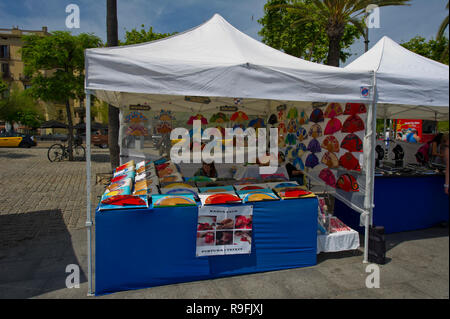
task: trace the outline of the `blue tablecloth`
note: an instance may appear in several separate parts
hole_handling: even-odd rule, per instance
[[[251,254],[205,257],[196,257],[196,232],[198,213],[198,207],[165,208],[142,210],[96,211],[95,266],[95,294],[100,295],[125,290],[135,289],[242,274],[316,265],[317,235],[317,218],[318,202],[316,198],[303,199],[253,203],[253,237]]]
[[[380,176],[375,178],[375,191],[373,219],[374,226],[384,226],[386,234],[392,233],[422,229],[434,226],[438,223],[449,220],[449,198],[444,192],[443,185],[446,179],[441,175],[432,175],[428,176],[408,176],[384,177]],[[334,214],[350,227],[360,232],[364,231],[363,227],[359,226],[360,218],[360,214],[354,211],[337,199],[335,205]]]

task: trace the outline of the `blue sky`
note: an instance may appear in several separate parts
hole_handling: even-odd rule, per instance
[[[243,32],[256,39],[261,40],[258,32],[262,26],[256,21],[263,16],[263,7],[267,0],[127,0],[118,0],[119,37],[123,39],[126,30],[138,28],[143,24],[147,27],[153,26],[154,31],[164,33],[187,30],[204,22],[217,13],[221,15],[234,26]],[[106,39],[106,0],[89,1],[85,0],[14,0],[0,0],[0,28],[10,28],[14,25],[24,29],[39,29],[43,26],[47,26],[49,31],[66,30],[65,21],[68,14],[64,11],[67,5],[72,3],[79,5],[81,22],[80,29],[71,29],[74,34],[85,32],[93,32],[104,40]],[[374,45],[384,34],[401,43],[407,41],[416,35],[420,35],[428,39],[434,37],[441,22],[448,13],[445,8],[447,0],[413,0],[409,7],[390,7],[380,8],[380,28],[370,30],[370,46]],[[359,39],[351,48],[352,55],[347,64],[363,53],[364,47],[363,39]]]

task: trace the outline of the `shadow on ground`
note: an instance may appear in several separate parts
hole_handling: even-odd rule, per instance
[[[66,273],[66,267],[70,264],[81,265],[75,254],[72,244],[72,238],[66,227],[60,210],[50,210],[46,211],[37,211],[20,214],[6,215],[0,216],[0,298],[30,298],[48,292],[66,288],[66,278],[71,273]],[[80,266],[80,284],[88,280]]]
[[[91,154],[91,161],[94,162],[101,163],[105,163],[110,162],[110,156],[109,154],[99,153],[95,153]]]
[[[412,231],[395,233],[385,235],[386,247],[386,252],[405,242],[419,240],[436,238],[441,237],[449,237],[449,230],[448,226],[438,226],[420,230],[416,230]],[[317,264],[321,264],[320,263],[330,259],[339,259],[360,256],[363,258],[364,252],[364,234],[360,234],[360,248],[356,250],[322,253],[317,256]],[[386,256],[386,260],[385,264],[388,264],[392,259]]]
[[[0,158],[17,159],[27,158],[31,157],[35,157],[35,155],[31,154],[22,153],[10,152],[11,151],[0,150]]]
[[[388,251],[406,241],[418,240],[449,236],[449,230],[448,225],[443,227],[441,226],[437,226],[425,229],[403,232],[389,234],[385,235],[386,241],[386,250]]]

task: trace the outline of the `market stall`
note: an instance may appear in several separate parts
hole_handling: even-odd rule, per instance
[[[212,19],[195,28],[168,38],[139,45],[110,48],[90,49],[86,51],[86,66],[87,114],[90,113],[90,94],[120,109],[121,126],[120,141],[122,161],[128,163],[132,158],[144,160],[145,165],[159,165],[157,159],[145,156],[151,128],[150,119],[157,114],[159,123],[155,128],[166,135],[175,127],[177,112],[187,112],[193,117],[192,124],[197,120],[205,124],[215,121],[235,120],[228,126],[234,129],[244,124],[238,119],[245,119],[245,128],[252,127],[261,130],[269,123],[278,129],[277,141],[281,150],[291,163],[322,183],[327,191],[365,215],[371,214],[373,196],[372,185],[374,170],[373,146],[375,142],[375,78],[371,71],[352,71],[316,64],[290,56],[267,46],[247,36],[232,26],[219,15],[215,15]],[[171,167],[177,174],[160,176],[161,166],[157,170],[158,180],[146,175],[145,181],[159,184],[155,187],[145,188],[144,194],[125,194],[137,197],[124,205],[139,204],[139,211],[128,206],[113,213],[101,205],[121,206],[114,200],[115,192],[103,198],[96,215],[96,276],[102,292],[241,273],[305,266],[314,263],[317,249],[318,206],[307,190],[290,186],[286,189],[279,189],[270,183],[280,183],[279,176],[262,176],[258,183],[268,183],[259,196],[270,200],[252,203],[254,220],[251,250],[246,251],[247,256],[216,256],[207,258],[195,256],[195,218],[208,203],[208,199],[198,182],[187,174],[179,174],[185,163],[179,163],[180,169]],[[182,198],[183,203],[191,203],[185,207],[166,208],[154,207],[155,203],[166,200],[162,190],[167,182],[196,182],[199,198]],[[156,237],[168,222],[179,232],[174,240],[185,247],[173,255],[184,254],[182,265],[174,263],[171,256],[167,257],[155,268],[145,269],[152,259],[156,266],[160,255],[176,243],[158,241]],[[90,130],[87,130],[87,205],[89,288],[91,293],[91,257]],[[235,179],[231,185],[221,185],[224,198],[255,195],[238,193]],[[123,273],[137,272],[135,278],[124,276],[124,282],[113,282],[108,280],[114,269]],[[134,193],[138,182],[136,174],[131,180],[128,193]],[[162,281],[155,280],[166,263],[169,268]],[[186,225],[169,214],[184,216]],[[193,265],[185,279],[182,274],[189,265]],[[146,232],[145,227],[158,228],[159,232]],[[229,260],[235,268],[223,269]],[[283,257],[287,247],[293,252]],[[291,226],[281,233],[289,220]],[[121,259],[121,253],[133,260]],[[267,247],[268,237],[274,241]],[[179,139],[189,139],[188,133]],[[250,206],[242,202],[238,207]],[[305,236],[299,234],[304,227]],[[85,122],[90,127],[90,117]],[[148,255],[141,254],[146,249]]]
[[[377,118],[396,119],[407,118],[411,119],[448,120],[449,114],[449,67],[445,65],[411,52],[387,37],[383,37],[376,45],[345,68],[349,70],[374,70],[376,75],[377,95]],[[414,155],[419,146],[412,144],[391,140],[389,149],[385,147],[386,143],[379,143],[376,154],[378,163],[375,175],[375,207],[373,217],[373,224],[385,227],[386,233],[412,230],[430,227],[444,221],[448,221],[448,197],[444,193],[443,186],[445,182],[444,175],[445,166],[423,167],[417,163]],[[334,213],[354,228],[361,230],[360,217],[338,199]]]

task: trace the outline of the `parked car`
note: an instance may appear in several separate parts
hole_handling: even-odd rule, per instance
[[[107,130],[103,130],[101,131],[97,131],[92,134],[91,139],[91,143],[95,146],[97,146],[101,148],[108,148],[108,134]]]
[[[19,133],[13,132],[4,132],[0,133],[0,146],[5,147],[24,147],[29,148],[37,145],[34,136],[33,136],[26,134]]]

